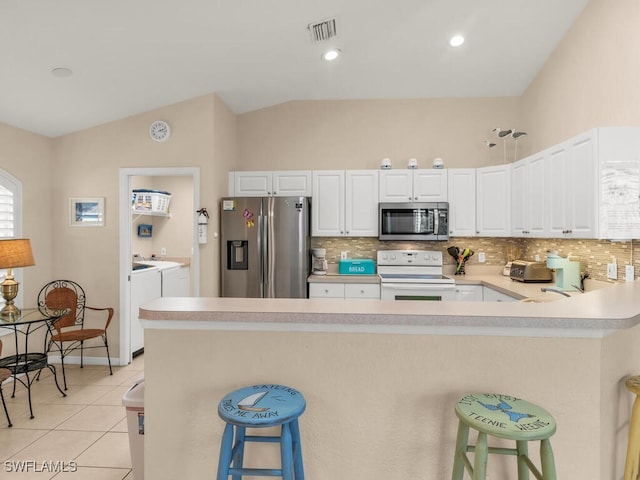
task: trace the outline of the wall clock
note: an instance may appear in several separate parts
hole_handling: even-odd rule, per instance
[[[170,134],[170,127],[166,122],[161,120],[157,120],[152,123],[149,129],[149,134],[152,139],[156,141],[161,142],[165,141],[169,138]]]

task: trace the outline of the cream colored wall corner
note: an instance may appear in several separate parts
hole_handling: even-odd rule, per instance
[[[522,113],[531,147],[536,152],[594,127],[607,126],[640,125],[640,64],[637,60],[640,56],[640,3],[635,0],[591,0],[522,97]]]
[[[220,197],[228,195],[228,172],[238,169],[238,156],[239,146],[237,117],[218,97],[214,95],[214,121],[213,136],[214,162],[210,167],[207,184],[203,181],[201,188],[201,195],[204,203],[200,206],[207,207],[209,214],[208,243],[206,248],[201,247],[201,260],[202,270],[206,269],[212,281],[207,283],[207,289],[201,289],[201,296],[220,296],[220,242],[218,237],[220,221],[219,216],[219,209]]]
[[[51,202],[53,185],[51,181],[52,169],[51,139],[0,123],[0,167],[21,181],[23,186],[23,237],[30,239],[36,266],[23,269],[23,281],[20,287],[23,295],[25,307],[34,307],[37,303],[37,295],[41,287],[52,278],[52,245],[51,241],[52,215],[52,206]]]
[[[391,157],[393,168],[406,168],[408,158],[416,158],[420,168],[431,168],[434,156],[443,158],[446,168],[503,164],[505,155],[501,148],[488,149],[484,143],[495,126],[519,126],[519,97],[497,98],[309,101],[294,101],[244,114],[238,116],[239,170],[354,169],[379,168],[382,157]],[[513,152],[510,145],[507,154],[507,162],[513,161]],[[525,148],[527,142],[523,141],[518,149]]]

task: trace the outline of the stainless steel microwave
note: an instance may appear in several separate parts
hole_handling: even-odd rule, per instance
[[[444,241],[448,240],[448,202],[410,202],[406,203],[379,203],[379,240],[401,240]]]

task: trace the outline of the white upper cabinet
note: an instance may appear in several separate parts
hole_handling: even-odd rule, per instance
[[[313,190],[314,194],[312,198],[312,236],[345,236],[345,171],[325,171],[313,172]]]
[[[449,232],[450,236],[476,236],[476,168],[465,168],[463,169],[448,169],[447,177],[448,181],[449,215]]]
[[[350,170],[345,172],[345,234],[353,237],[378,236],[378,206],[379,174],[378,170]]]
[[[548,198],[547,215],[549,223],[547,236],[561,238],[596,238],[597,226],[597,218],[596,214],[598,202],[597,186],[596,149],[596,138],[595,131],[590,131],[553,147],[547,151],[547,176]]]
[[[311,171],[252,171],[250,172],[231,172],[229,175],[229,196],[243,197],[254,196],[258,197],[267,196],[312,196],[312,178]]]
[[[596,238],[618,240],[640,237],[640,127],[607,127],[594,129],[574,137],[546,151],[547,158],[548,216],[548,237],[571,238]]]
[[[544,237],[547,233],[547,212],[546,207],[547,203],[546,190],[546,155],[542,153],[523,159],[512,164],[511,175],[511,219],[512,237]]]
[[[640,238],[640,127],[612,127],[597,129],[597,152],[598,157],[599,203],[598,215],[599,225],[598,238],[607,239],[627,239]]]
[[[568,220],[569,237],[578,238],[595,238],[597,229],[598,182],[597,161],[597,138],[594,130],[573,138],[567,142],[568,146],[568,154],[564,172],[567,191],[571,197],[567,202],[566,220]]]
[[[312,236],[369,236],[378,237],[378,170],[351,170],[349,171],[313,171],[312,223]]]
[[[425,202],[441,202],[448,201],[447,188],[447,170],[443,169],[408,169],[404,170],[380,170],[380,202],[408,202],[412,201]]]
[[[510,223],[511,217],[511,197],[510,193],[511,173],[511,164],[498,166],[478,168],[476,172],[477,187],[476,232],[478,236],[497,237],[507,237],[511,235]]]

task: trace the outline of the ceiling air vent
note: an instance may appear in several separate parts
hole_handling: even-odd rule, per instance
[[[326,41],[336,36],[337,35],[336,26],[336,19],[329,19],[321,22],[309,24],[307,28],[308,28],[313,42],[318,43]]]

